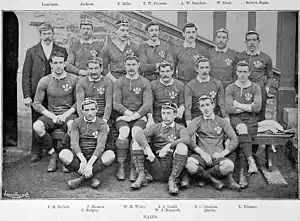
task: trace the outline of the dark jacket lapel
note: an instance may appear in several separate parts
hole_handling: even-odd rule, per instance
[[[37,50],[37,55],[44,61],[46,59],[43,49],[41,45],[41,41],[38,45]]]

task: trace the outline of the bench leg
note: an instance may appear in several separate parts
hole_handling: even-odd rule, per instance
[[[271,150],[272,152],[272,146],[270,145],[265,145],[265,153],[266,163],[266,167],[270,173],[272,170],[272,165],[273,167],[272,159],[272,155]]]

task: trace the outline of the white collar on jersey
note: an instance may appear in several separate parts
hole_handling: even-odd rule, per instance
[[[203,115],[203,118],[207,120],[214,120],[215,118],[215,114],[213,112],[212,115],[208,117],[207,117]]]
[[[184,41],[183,46],[185,48],[196,48],[196,43],[197,42],[189,43],[186,41]]]
[[[54,73],[51,74],[54,79],[59,80],[64,79],[66,77],[67,73],[65,71],[60,75],[58,75]]]
[[[252,56],[259,55],[260,55],[261,52],[259,48],[258,48],[253,52],[252,52],[248,49],[246,49],[245,53]]]
[[[225,49],[220,49],[216,46],[215,48],[216,52],[221,52],[226,53],[228,51],[228,47],[223,48]]]
[[[149,39],[147,42],[148,45],[154,47],[155,47],[160,45],[160,41],[158,38],[157,41],[152,41],[154,40]]]
[[[240,88],[246,88],[251,86],[251,81],[249,80],[243,84],[238,80],[236,80],[235,83],[235,85],[239,87]]]
[[[101,80],[102,79],[102,75],[100,75],[100,77],[96,79],[92,79],[91,76],[88,76],[88,80],[91,82],[96,82]]]
[[[161,79],[160,77],[160,83],[166,86],[168,86],[173,85],[174,81],[174,78],[172,78],[170,82],[167,84],[164,83]]]
[[[86,40],[82,39],[81,37],[80,42],[82,44],[86,43],[84,44],[92,44],[93,42],[92,36],[90,39]]]
[[[87,120],[85,116],[84,119],[84,121],[89,123],[93,123],[96,122],[96,116],[91,120]]]
[[[175,126],[175,122],[173,121],[170,125],[166,125],[163,121],[162,124],[163,129],[165,127],[169,127],[174,128]]]
[[[201,83],[206,83],[210,81],[210,76],[208,76],[208,78],[204,80],[202,80],[197,74],[197,80]]]

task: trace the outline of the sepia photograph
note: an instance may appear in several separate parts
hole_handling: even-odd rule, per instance
[[[248,199],[262,199],[266,200],[283,199],[295,200],[299,198],[298,147],[298,11],[107,11],[2,11],[3,66],[2,127],[2,200],[21,199],[98,199],[102,200],[119,199],[165,200]]]

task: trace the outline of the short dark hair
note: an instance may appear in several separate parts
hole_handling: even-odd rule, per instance
[[[254,31],[248,31],[245,35],[245,40],[247,40],[247,36],[249,35],[253,35],[253,34],[257,36],[257,40],[261,40],[260,39],[258,32]]]
[[[166,101],[162,106],[161,108],[164,109],[171,109],[175,112],[179,111],[178,110],[178,106],[174,103],[170,101]]]
[[[41,24],[39,28],[39,33],[41,34],[42,31],[52,30],[52,33],[54,33],[54,30],[50,23],[46,22],[45,22]]]
[[[65,62],[67,59],[66,55],[64,53],[60,52],[53,52],[49,59],[49,60],[52,64],[53,57],[63,57]]]
[[[84,110],[84,106],[92,104],[95,104],[96,108],[97,109],[98,109],[98,105],[96,101],[94,99],[87,97],[89,98],[85,98],[81,105],[82,109],[83,110]]]
[[[198,68],[199,63],[204,62],[209,62],[209,66],[210,64],[210,60],[205,56],[200,56],[196,61],[196,67]]]
[[[145,31],[148,32],[148,29],[152,26],[158,26],[160,31],[160,24],[158,22],[152,21],[148,23],[145,27]]]
[[[172,63],[168,62],[164,62],[160,63],[160,65],[158,67],[159,72],[161,69],[161,68],[170,67],[171,71],[173,71],[173,67]]]
[[[136,60],[139,64],[140,61],[138,57],[134,55],[129,55],[125,57],[124,62],[125,64],[127,60]]]
[[[249,63],[248,63],[244,60],[240,61],[236,64],[236,70],[238,66],[239,67],[243,67],[247,66],[250,72],[251,68]]]
[[[216,37],[219,32],[226,33],[228,39],[229,35],[229,31],[227,29],[223,28],[219,28],[216,32]]]
[[[199,103],[201,102],[199,101],[210,100],[212,104],[214,104],[214,100],[211,96],[205,95],[201,96],[198,100],[198,104]]]
[[[197,31],[198,30],[195,24],[193,23],[187,23],[183,26],[182,31],[183,32],[187,31],[186,30],[186,28],[193,28],[193,26],[196,30]]]

